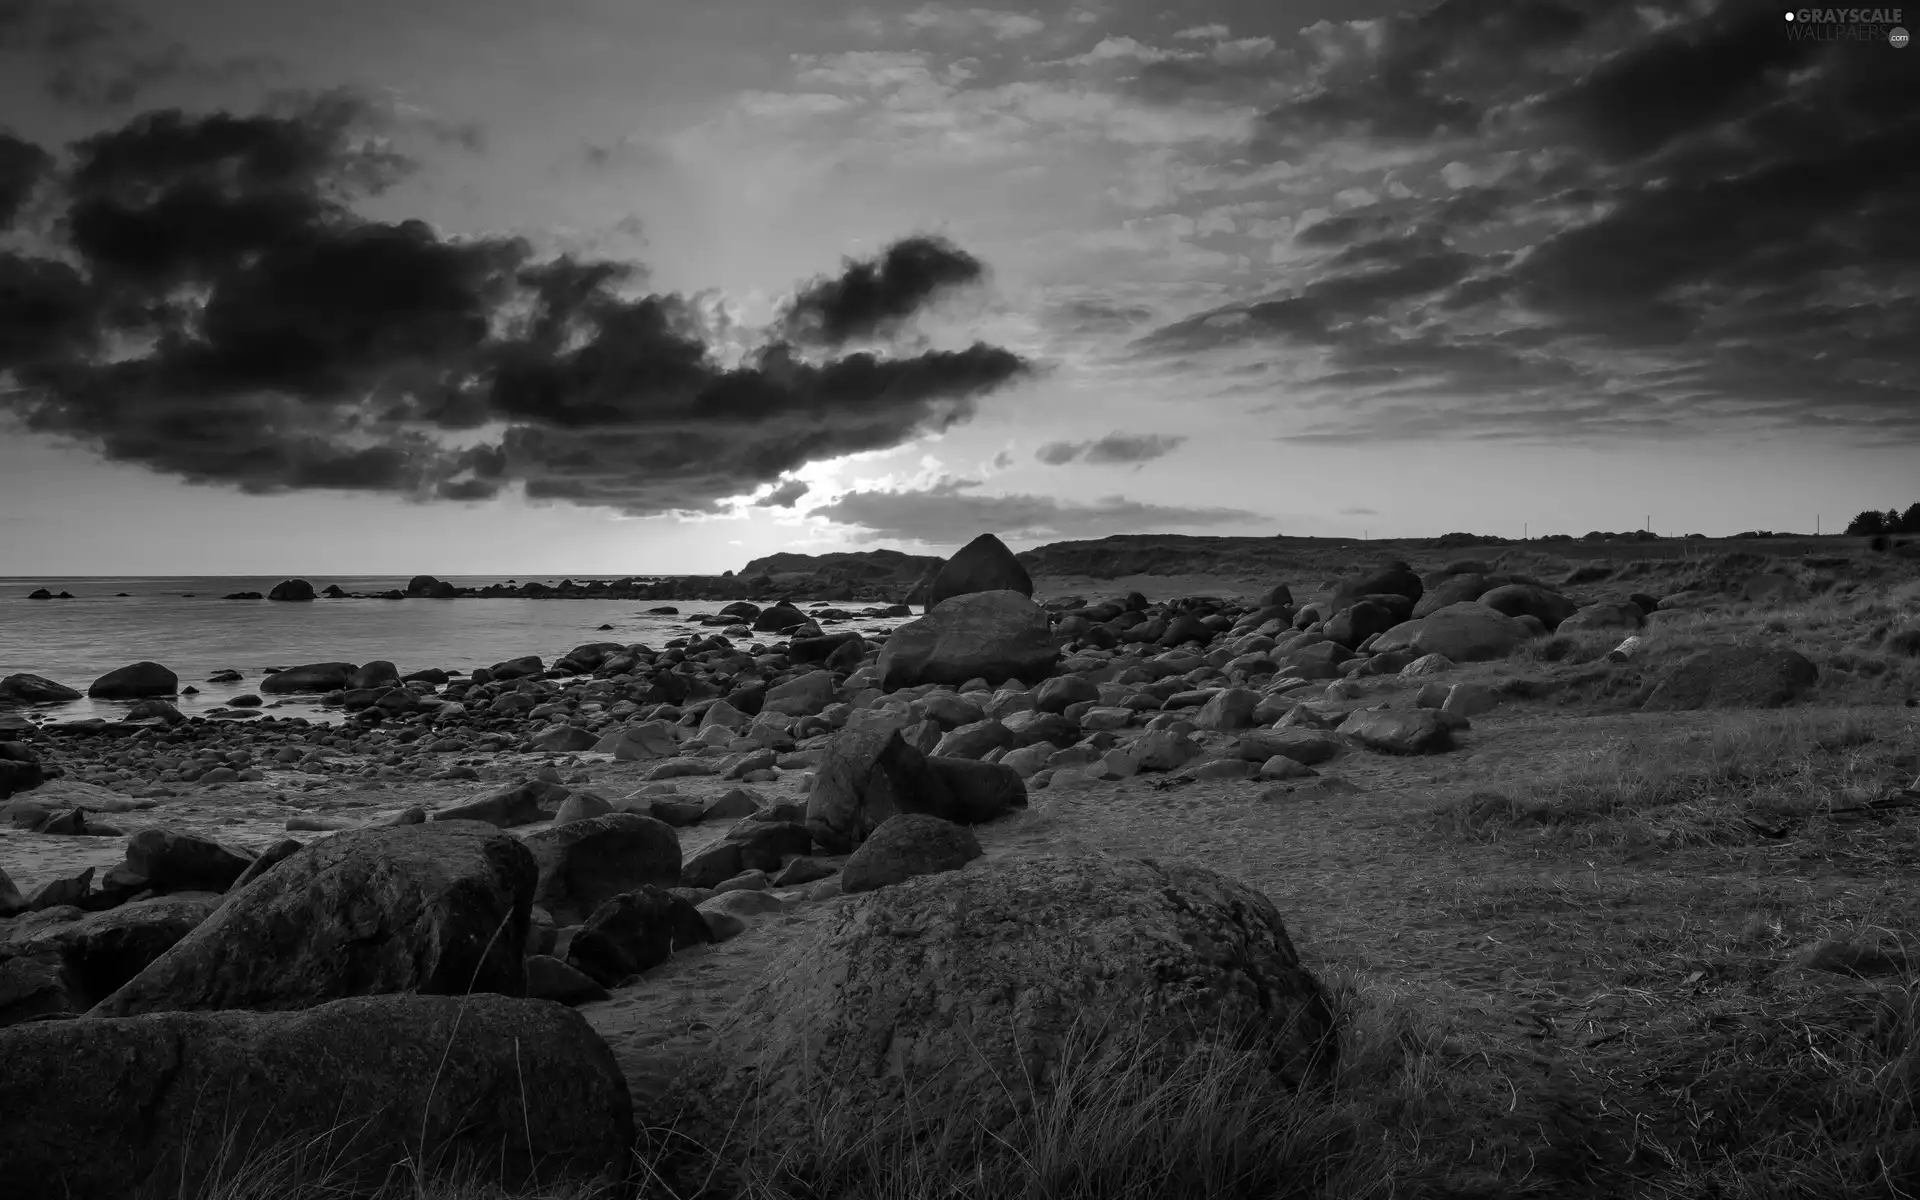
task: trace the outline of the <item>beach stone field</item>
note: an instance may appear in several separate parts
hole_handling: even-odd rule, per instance
[[[1147,1018],[1177,1052],[1219,1019],[1264,1022],[1276,1071],[1301,1082],[1327,1073],[1338,1037],[1324,964],[1372,962],[1367,921],[1420,971],[1491,1006],[1526,964],[1496,961],[1471,922],[1448,924],[1405,886],[1433,807],[1551,747],[1555,703],[1602,704],[1611,716],[1682,730],[1717,713],[1815,704],[1833,668],[1794,647],[1749,637],[1664,656],[1649,649],[1663,623],[1808,600],[1803,581],[1757,570],[1711,591],[1600,591],[1446,553],[1355,562],[1341,575],[1152,597],[1132,587],[1043,588],[993,535],[981,535],[938,569],[922,616],[886,633],[842,627],[908,613],[733,601],[698,631],[661,646],[599,642],[455,675],[427,664],[324,662],[183,681],[163,663],[134,662],[93,682],[14,675],[0,681],[0,1103],[15,1131],[0,1142],[0,1191],[10,1196],[125,1196],[202,1181],[233,1132],[196,1114],[211,1087],[256,1139],[323,1127],[351,1095],[365,1170],[383,1173],[432,1131],[450,1150],[492,1155],[510,1178],[638,1188],[641,1134],[698,1097],[706,1112],[753,1092],[771,1137],[790,1136],[822,1100],[797,1081],[816,1077],[855,1122],[885,1114],[904,1085],[1003,1127],[1020,1105],[990,1095],[992,1079],[1059,1057],[1067,1014],[1091,1009]],[[1849,801],[1911,850],[1913,785],[1896,759]],[[82,694],[130,702],[123,720],[52,723],[36,712]],[[169,700],[191,684],[233,693],[213,716],[184,718]],[[339,712],[336,724],[277,717],[269,705],[294,696]],[[1527,658],[1554,638],[1597,648],[1579,663]],[[1472,874],[1484,848],[1472,842],[1442,864]],[[1888,696],[1882,707],[1897,724],[1914,699]]]

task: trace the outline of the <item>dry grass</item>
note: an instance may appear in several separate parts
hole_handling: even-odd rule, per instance
[[[1281,1082],[1244,1040],[1223,1029],[1182,1056],[1167,1057],[1150,1030],[1103,1031],[1084,1018],[1070,1032],[1051,1085],[1041,1090],[1029,1080],[1000,1080],[1017,1116],[1000,1130],[986,1130],[974,1115],[989,1105],[918,1112],[912,1097],[880,1125],[863,1124],[830,1102],[808,1107],[802,1134],[780,1121],[781,1136],[765,1134],[774,1123],[748,1099],[723,1128],[711,1117],[697,1121],[703,1135],[655,1133],[653,1146],[673,1149],[651,1175],[649,1194],[670,1200],[727,1196],[755,1200],[1001,1200],[1160,1200],[1382,1198],[1404,1194],[1407,1182],[1426,1174],[1459,1088],[1447,1068],[1460,1054],[1429,1018],[1395,995],[1366,992],[1338,977],[1329,986],[1337,1021],[1336,1063],[1322,1079],[1294,1090]]]
[[[1485,840],[1522,835],[1536,841],[1557,836],[1587,846],[1670,847],[1692,845],[1740,845],[1801,830],[1818,818],[1831,822],[1886,803],[1889,785],[1899,781],[1903,753],[1920,744],[1920,712],[1892,718],[1883,710],[1789,711],[1711,713],[1704,727],[1676,727],[1655,713],[1639,719],[1631,731],[1587,753],[1585,761],[1542,776],[1525,794],[1481,790],[1443,807],[1442,817],[1458,830]],[[1903,836],[1884,848],[1888,857],[1912,848]]]
[[[1400,945],[1400,929],[1379,928],[1377,961],[1325,971],[1339,1019],[1338,1064],[1326,1080],[1291,1091],[1224,1039],[1168,1066],[1147,1055],[1091,1056],[1080,1041],[1049,1090],[1002,1081],[1031,1100],[1012,1125],[989,1133],[967,1112],[915,1113],[864,1126],[830,1106],[807,1109],[802,1134],[748,1111],[712,1112],[694,1074],[683,1111],[661,1108],[635,1148],[641,1195],[660,1200],[1096,1200],[1333,1197],[1718,1197],[1727,1200],[1913,1200],[1920,1197],[1920,897],[1910,885],[1920,853],[1920,811],[1874,804],[1920,781],[1920,712],[1897,703],[1920,689],[1920,583],[1891,576],[1860,592],[1832,586],[1831,566],[1708,547],[1490,548],[1496,567],[1557,581],[1581,565],[1595,592],[1726,590],[1754,570],[1784,570],[1816,590],[1807,602],[1765,607],[1731,599],[1656,620],[1633,662],[1606,662],[1621,632],[1541,638],[1502,662],[1462,670],[1535,677],[1506,695],[1551,700],[1556,762],[1514,761],[1502,789],[1480,787],[1438,806],[1439,821],[1413,832],[1434,850],[1434,877],[1420,890],[1435,928],[1470,930],[1472,946],[1444,959],[1454,969],[1472,955],[1496,966],[1500,982],[1479,993]],[[1729,641],[1796,648],[1822,669],[1812,706],[1764,712],[1621,714],[1638,690],[1685,653]],[[328,1184],[324,1154],[300,1146],[267,1150],[203,1199],[582,1200],[592,1192],[519,1193],[417,1170],[372,1194]],[[1069,839],[1074,824],[1041,792],[1015,823]],[[1887,555],[1854,574],[1907,571]],[[1473,871],[1444,865],[1453,851],[1472,855]],[[1831,538],[1801,552],[1836,554]]]

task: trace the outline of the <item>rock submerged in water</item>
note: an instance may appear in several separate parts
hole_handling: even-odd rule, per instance
[[[297,666],[269,674],[263,678],[259,689],[262,693],[275,695],[308,692],[323,693],[347,689],[357,664],[342,662],[326,662]]]
[[[96,699],[129,700],[177,695],[179,686],[178,677],[166,667],[150,661],[142,661],[111,671],[94,681],[88,690],[88,696]]]
[[[311,584],[306,580],[297,578],[283,581],[273,587],[267,595],[267,600],[291,602],[310,602],[316,599],[315,592]]]
[[[59,683],[33,674],[17,673],[0,679],[0,701],[25,704],[64,703],[82,699],[82,693]]]
[[[11,1135],[0,1140],[0,1175],[8,1195],[22,1200],[200,1193],[231,1144],[266,1146],[327,1135],[330,1183],[378,1186],[425,1148],[430,1168],[470,1155],[488,1178],[515,1187],[621,1174],[627,1165],[635,1132],[631,1096],[611,1050],[578,1013],[552,1002],[493,996],[387,995],[334,1000],[299,1012],[164,1012],[125,1018],[33,1022],[0,1031],[0,1111],[7,1112]],[[353,1118],[342,1125],[343,1101]]]

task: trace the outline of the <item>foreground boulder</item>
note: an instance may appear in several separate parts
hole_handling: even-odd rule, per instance
[[[471,1154],[483,1177],[516,1187],[620,1173],[635,1133],[631,1097],[611,1051],[580,1015],[554,1002],[496,997],[395,995],[337,1000],[302,1012],[161,1013],[123,1019],[37,1022],[0,1031],[0,1111],[9,1114],[0,1145],[0,1180],[12,1200],[120,1200],[138,1195],[212,1195],[218,1173],[239,1173],[222,1145],[263,1147],[326,1134],[333,1184],[379,1185],[424,1148],[429,1171]]]
[[[1043,1095],[1076,1017],[1123,1034],[1145,1028],[1176,1059],[1222,1024],[1285,1076],[1298,1077],[1331,1060],[1333,1021],[1326,993],[1300,962],[1276,908],[1263,894],[1202,867],[1094,854],[985,862],[884,887],[847,904],[821,932],[786,949],[720,1025],[719,1036],[737,1051],[713,1069],[723,1098],[766,1088],[770,1135],[781,1138],[818,1111],[843,1111],[859,1129],[881,1124],[900,1108],[904,1088],[926,1114],[976,1114],[989,1130],[1001,1130],[1028,1101],[1027,1088],[1001,1082],[1033,1078]],[[1128,1051],[1125,1043],[1106,1043],[1095,1054]]]
[[[162,665],[149,661],[142,661],[111,671],[95,680],[88,690],[88,695],[95,699],[128,700],[178,694],[178,679],[175,673]]]
[[[1655,683],[1641,706],[1646,711],[1676,711],[1715,708],[1768,708],[1782,706],[1800,698],[1818,682],[1817,666],[1795,650],[1723,645],[1700,651],[1680,661]]]
[[[90,1012],[97,1017],[233,1008],[298,1009],[346,996],[409,991],[438,994],[476,992],[525,993],[524,954],[538,869],[532,853],[512,836],[475,822],[438,822],[342,832],[303,848],[226,900],[219,911]]]
[[[1017,590],[997,590],[960,595],[932,607],[926,616],[894,629],[879,658],[880,687],[889,691],[925,683],[959,685],[979,677],[994,685],[1013,679],[1035,684],[1049,676],[1060,657],[1047,612]]]
[[[1003,590],[1013,591],[1030,598],[1033,592],[1033,584],[1029,573],[1005,544],[993,534],[981,534],[957,552],[939,568],[930,586],[926,602],[930,609],[955,596]]]

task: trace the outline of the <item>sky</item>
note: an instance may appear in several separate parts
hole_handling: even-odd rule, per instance
[[[1893,48],[1884,28],[1785,21],[1780,8],[1712,0],[1214,0],[1174,5],[1075,0],[1012,7],[807,0],[330,0],[0,1],[0,574],[715,574],[769,552],[888,548],[940,554],[986,531],[1016,547],[1134,532],[1396,537],[1467,533],[1837,531],[1854,513],[1920,501],[1920,50]]]

